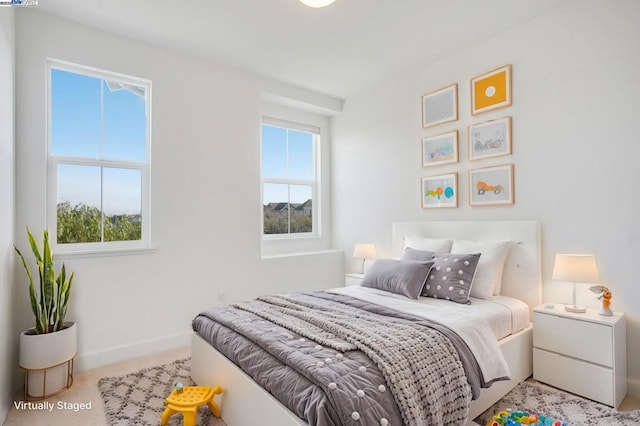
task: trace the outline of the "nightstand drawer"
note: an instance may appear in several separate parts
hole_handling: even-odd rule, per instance
[[[533,347],[539,348],[609,367],[613,366],[613,331],[611,326],[591,322],[566,318],[555,315],[534,312]]]
[[[607,368],[542,350],[534,348],[533,352],[534,372],[534,379],[569,391],[614,407],[613,371]]]

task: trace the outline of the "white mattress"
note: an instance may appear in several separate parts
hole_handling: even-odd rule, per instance
[[[529,306],[521,300],[505,296],[494,296],[489,300],[470,298],[471,304],[467,305],[444,300],[427,297],[422,297],[416,301],[410,300],[403,296],[371,288],[355,286],[349,286],[329,290],[329,291],[348,295],[362,299],[363,294],[370,294],[383,297],[379,299],[380,303],[388,307],[403,310],[407,308],[405,303],[400,304],[394,300],[400,300],[417,306],[411,310],[420,316],[420,311],[424,310],[440,312],[458,318],[466,317],[475,321],[485,321],[495,336],[497,341],[526,328],[529,323]]]
[[[529,325],[530,309],[526,303],[518,299],[505,296],[494,296],[489,300],[471,298],[471,307],[476,306],[479,311],[485,310],[481,306],[486,307],[486,315],[485,320],[488,321],[491,328],[498,340],[521,331]]]

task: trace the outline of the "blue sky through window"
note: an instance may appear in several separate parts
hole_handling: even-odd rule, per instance
[[[95,158],[100,157],[101,109],[101,80],[95,78],[67,72],[52,68],[51,81],[51,142],[52,154],[59,155]]]
[[[141,205],[142,201],[141,197],[142,191],[141,185],[142,177],[141,170],[129,169],[103,168],[103,209],[107,215],[118,214],[139,214],[141,210]]]
[[[63,164],[58,164],[58,170],[57,185],[58,203],[65,201],[69,201],[72,205],[82,203],[99,208],[101,203],[100,198],[100,167]]]
[[[140,162],[146,162],[146,124],[145,99],[123,88],[113,91],[109,89],[107,83],[103,80],[104,90],[104,158]]]
[[[315,136],[311,133],[262,124],[262,173],[265,178],[278,178],[308,180],[313,180],[314,176],[313,151],[313,140]],[[286,202],[289,196],[292,203],[302,203],[313,197],[311,187],[306,185],[291,185],[270,183],[264,185],[263,198],[263,203],[267,204],[271,202]]]
[[[104,159],[142,163],[147,162],[146,129],[146,110],[145,89],[53,68],[51,72],[51,151],[53,155],[99,160]],[[103,168],[102,195],[100,183],[100,167],[58,164],[58,202],[68,201],[73,205],[83,203],[101,209],[101,198],[104,202],[103,209],[105,214],[141,214],[141,188],[142,176],[140,170],[123,168]]]

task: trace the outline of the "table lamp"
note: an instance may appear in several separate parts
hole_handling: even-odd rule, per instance
[[[355,244],[353,255],[354,258],[362,258],[362,267],[360,273],[364,273],[364,266],[366,258],[374,258],[376,255],[376,249],[374,244],[366,243]]]
[[[582,313],[586,312],[586,307],[577,306],[576,301],[576,282],[585,283],[595,283],[599,282],[599,276],[595,258],[592,254],[556,254],[553,271],[552,279],[556,280],[573,282],[573,306],[565,305],[565,310],[571,312],[578,313]]]

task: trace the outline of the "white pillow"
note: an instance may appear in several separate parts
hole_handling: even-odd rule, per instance
[[[482,241],[454,240],[450,251],[456,253],[481,253],[471,288],[471,296],[476,298],[489,299],[492,295],[496,295],[500,294],[503,269],[511,245],[511,241]]]
[[[437,252],[443,252],[450,253],[452,247],[453,239],[435,239],[422,237],[412,236],[404,236],[404,249],[411,248],[419,250]]]

